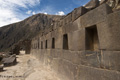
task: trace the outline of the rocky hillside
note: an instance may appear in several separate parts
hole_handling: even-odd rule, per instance
[[[4,51],[7,50],[13,45],[21,40],[28,39],[30,39],[36,35],[41,31],[39,30],[43,30],[47,27],[50,27],[51,23],[60,19],[62,16],[53,15],[37,14],[35,15],[34,15],[20,22],[12,24],[6,26],[0,27],[0,51]]]

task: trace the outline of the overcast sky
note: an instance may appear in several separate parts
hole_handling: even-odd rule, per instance
[[[59,15],[64,15],[70,12],[75,8],[76,8],[85,4],[89,1],[91,0],[0,0],[0,27],[6,25],[13,23],[18,22],[25,19],[26,18],[30,16],[34,15],[38,13],[50,14]]]

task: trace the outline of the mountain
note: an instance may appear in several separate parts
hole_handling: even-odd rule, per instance
[[[37,14],[30,17],[20,22],[12,24],[6,26],[0,27],[0,51],[5,51],[9,49],[15,44],[19,42],[20,40],[29,39],[30,39],[35,36],[42,30],[43,30],[48,27],[50,27],[51,24],[56,21],[60,19],[62,16],[54,15],[49,15],[43,14],[39,13],[41,14]]]

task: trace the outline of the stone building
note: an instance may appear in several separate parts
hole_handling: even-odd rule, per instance
[[[53,69],[65,80],[120,80],[120,29],[120,10],[116,10],[114,11],[112,7],[105,3],[103,3],[100,5],[93,6],[90,10],[84,7],[83,6],[75,9],[73,11],[57,22],[53,23],[54,25],[44,31],[34,38],[32,39],[31,46],[31,54],[35,56],[37,58],[44,64],[49,66]],[[95,0],[90,0],[93,1]]]

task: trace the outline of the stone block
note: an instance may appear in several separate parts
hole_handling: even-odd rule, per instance
[[[120,56],[120,51],[102,51],[101,54],[101,67],[105,69],[113,70],[120,71],[120,62],[119,64]]]
[[[71,23],[67,23],[69,24],[64,25],[65,33],[64,31],[65,34],[70,32],[74,31],[75,28],[76,30],[76,27],[74,27],[74,28],[73,27],[73,24]],[[73,29],[73,31],[72,29],[72,28],[73,28]]]
[[[51,57],[54,58],[61,58],[62,54],[62,50],[56,49],[52,49],[51,52]]]
[[[119,80],[120,78],[120,73],[116,71],[109,70],[103,69],[95,68],[84,66],[79,66],[78,69],[78,76],[76,77],[79,77],[75,79],[78,80]]]
[[[118,51],[120,50],[120,28],[119,30],[120,26],[119,28],[120,22],[119,24],[120,20],[120,11],[116,12],[113,13],[108,15],[105,21],[100,23],[96,26],[99,26],[97,27],[98,29],[98,33],[100,44],[100,48],[105,50],[109,50]]]
[[[61,35],[59,35],[55,37],[55,48],[58,49],[62,49],[63,47],[63,36]]]
[[[72,21],[72,13],[70,13],[66,15],[64,19],[65,23],[66,24],[67,24]]]
[[[77,18],[81,16],[87,12],[87,9],[83,7],[78,7],[80,8],[75,8],[72,13],[72,21],[76,20]]]
[[[101,5],[98,7],[88,12],[82,16],[80,18],[80,23],[82,27],[89,27],[99,23],[105,20],[106,19],[105,15],[106,17],[110,12],[111,14],[112,10],[107,4],[102,4],[104,5]]]
[[[75,80],[75,76],[77,75],[77,65],[73,64],[66,60],[62,59],[61,59],[59,63],[59,69],[58,67],[59,74],[62,74],[62,78],[66,80]]]
[[[88,66],[99,68],[100,68],[100,63],[101,57],[99,52],[87,51],[75,51],[63,50],[62,53],[62,57],[61,58],[70,62],[74,64]]]
[[[99,68],[100,66],[100,58],[101,60],[100,52],[88,51],[82,51],[84,52],[80,52],[79,55],[80,60],[79,61],[79,65],[89,66],[92,67]]]
[[[61,58],[70,62],[74,64],[79,64],[80,62],[79,63],[80,59],[79,52],[77,51],[64,50],[62,52],[62,57]]]
[[[77,19],[73,22],[71,22],[67,24],[64,26],[65,30],[65,33],[68,33],[76,31],[82,28],[80,22],[80,18]]]
[[[69,33],[68,34],[68,39],[69,49],[75,51],[85,50],[85,29],[80,29],[80,30]]]
[[[83,28],[81,27],[80,18],[79,18],[74,21],[72,26],[71,26],[73,30],[77,30]],[[74,28],[76,29],[73,29]]]

